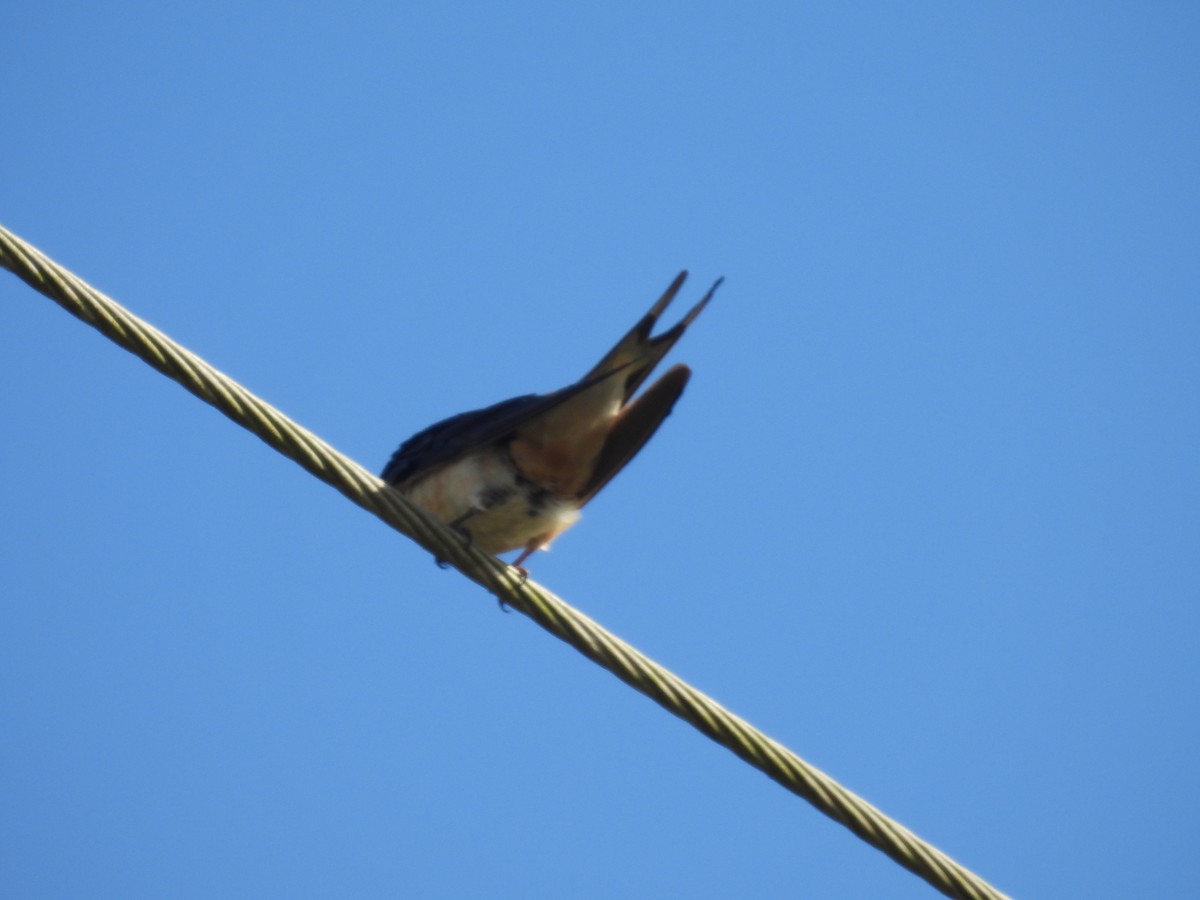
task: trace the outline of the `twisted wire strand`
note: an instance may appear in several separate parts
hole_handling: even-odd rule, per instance
[[[0,264],[37,290],[209,404],[326,483],[470,578],[602,667],[805,800],[947,896],[974,899],[1006,897],[1001,892],[791,752],[636,650],[541,586],[520,576],[514,569],[464,543],[456,533],[414,505],[369,472],[196,356],[0,226]]]

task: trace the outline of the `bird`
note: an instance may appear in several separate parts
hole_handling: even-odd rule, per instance
[[[635,399],[634,394],[712,298],[724,279],[720,277],[676,325],[656,336],[652,333],[660,316],[677,295],[689,273],[682,271],[645,315],[576,383],[546,394],[527,394],[447,418],[415,434],[398,447],[380,476],[413,503],[459,532],[468,543],[494,555],[521,549],[513,566],[524,573],[523,562],[577,522],[582,508],[640,451],[672,410],[691,376],[688,366],[678,362]]]

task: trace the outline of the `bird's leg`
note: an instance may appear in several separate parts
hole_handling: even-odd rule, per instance
[[[482,511],[477,508],[471,508],[461,515],[448,523],[448,526],[460,535],[468,549],[473,546],[473,537],[469,529],[464,527],[464,523],[472,517]],[[449,567],[449,563],[439,558],[435,558],[435,564],[441,569],[445,569]]]
[[[447,524],[462,536],[468,547],[473,546],[473,538],[469,529],[463,527],[464,523],[482,511],[478,508],[473,507]]]
[[[528,580],[529,574],[528,570],[522,565],[541,545],[531,542],[510,566],[516,569],[520,575],[520,583],[523,584]]]

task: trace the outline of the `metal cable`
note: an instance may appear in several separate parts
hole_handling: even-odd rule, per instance
[[[543,588],[496,559],[464,544],[457,534],[416,507],[369,472],[197,357],[0,226],[0,263],[34,288],[203,400],[326,483],[451,565],[536,623],[826,814],[946,895],[964,898],[1004,898],[1002,893],[780,745]]]

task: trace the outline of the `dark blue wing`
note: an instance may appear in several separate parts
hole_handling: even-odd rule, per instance
[[[450,462],[474,448],[506,440],[523,424],[545,413],[584,390],[628,369],[629,363],[545,395],[530,394],[517,397],[480,409],[459,414],[441,421],[412,436],[400,446],[380,475],[389,484],[399,485],[442,464]]]
[[[502,440],[532,415],[542,412],[546,398],[556,396],[531,394],[518,397],[483,408],[452,416],[425,429],[405,441],[393,455],[380,476],[390,484],[399,484],[459,456],[471,448]]]
[[[380,475],[388,483],[399,485],[442,464],[450,462],[474,448],[506,440],[523,424],[545,413],[584,390],[627,369],[627,364],[546,395],[523,395],[485,408],[456,415],[432,425],[405,441],[395,453]]]

